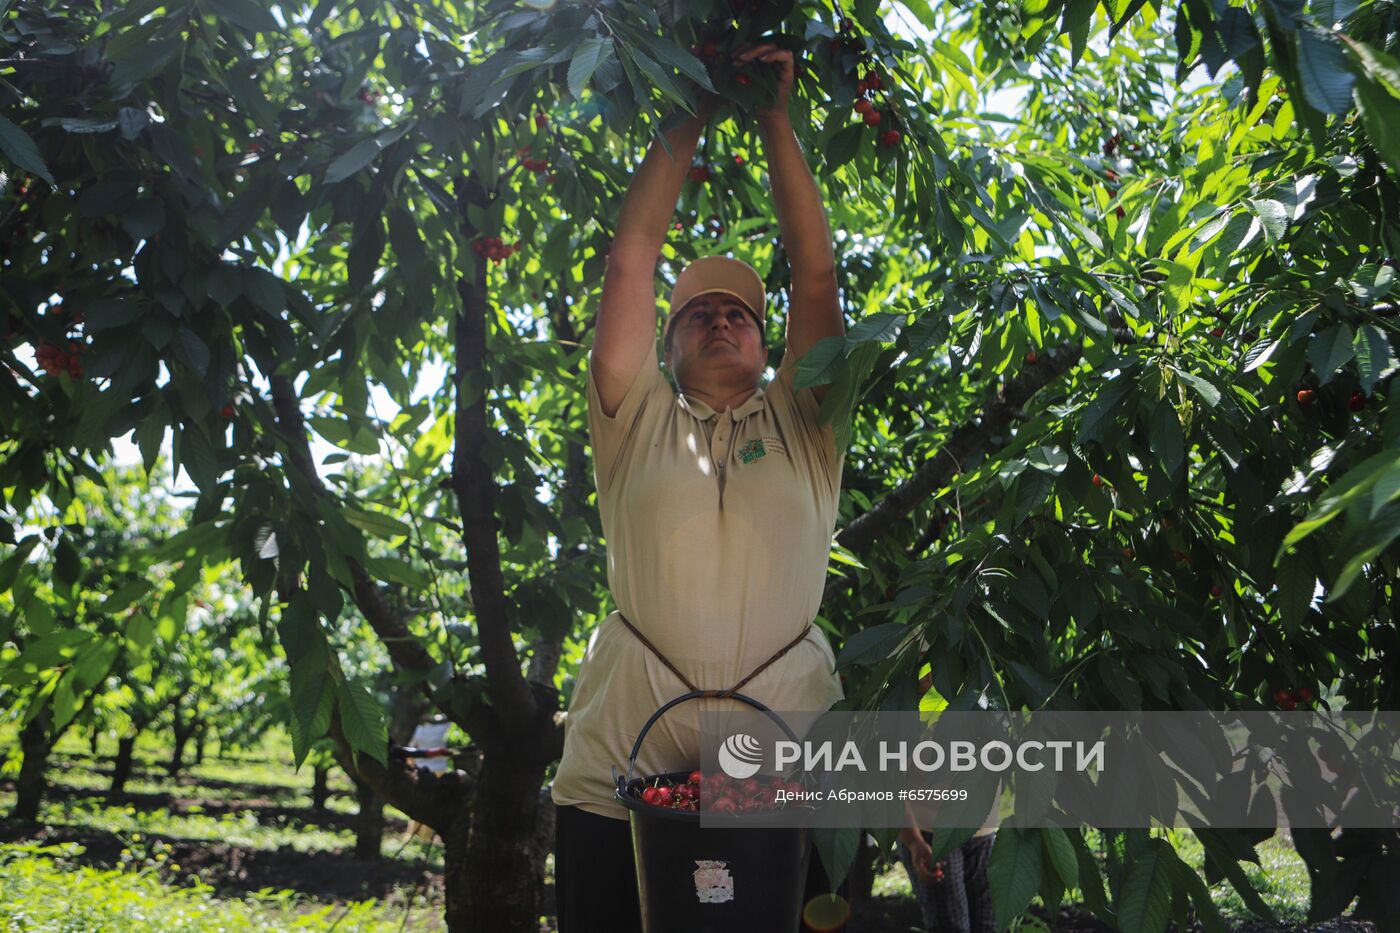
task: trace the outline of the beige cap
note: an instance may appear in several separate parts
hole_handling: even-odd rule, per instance
[[[723,256],[708,256],[695,259],[679,275],[671,293],[670,304],[662,335],[668,335],[674,317],[691,300],[703,294],[719,292],[731,295],[746,305],[755,315],[761,329],[765,319],[766,295],[762,279],[754,268],[743,261]]]

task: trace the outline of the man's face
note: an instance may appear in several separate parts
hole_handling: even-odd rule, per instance
[[[692,298],[675,318],[672,326],[670,348],[666,353],[666,362],[682,383],[694,378],[693,371],[734,374],[736,382],[757,384],[767,361],[767,354],[762,342],[762,334],[753,313],[738,299],[724,293],[709,293]]]

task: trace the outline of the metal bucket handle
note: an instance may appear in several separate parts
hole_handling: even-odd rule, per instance
[[[632,781],[637,757],[645,737],[654,724],[671,708],[685,701],[698,698],[727,698],[737,700],[747,704],[766,715],[777,724],[792,741],[798,741],[796,734],[776,713],[759,701],[748,696],[736,692],[724,697],[717,696],[717,691],[709,690],[696,690],[673,698],[653,713],[640,732],[631,751],[627,773],[625,778],[618,775],[616,767],[612,769],[620,792],[625,792],[626,788]]]

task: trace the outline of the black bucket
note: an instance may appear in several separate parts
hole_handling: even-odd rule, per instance
[[[626,777],[617,776],[617,799],[628,809],[644,933],[796,933],[800,929],[811,839],[809,828],[744,826],[745,815],[723,818],[736,824],[732,827],[700,827],[701,813],[652,806],[632,795],[658,778],[683,784],[690,772],[676,772],[633,779],[632,774],[644,738],[655,722],[672,707],[689,699],[713,695],[704,691],[695,691],[673,699],[656,711],[644,726],[633,747]],[[742,694],[731,696],[771,716],[795,742],[796,736],[768,707]]]

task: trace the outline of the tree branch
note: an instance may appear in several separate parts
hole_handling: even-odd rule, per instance
[[[424,674],[436,667],[436,661],[390,605],[378,585],[359,562],[347,555],[346,560],[354,582],[353,595],[357,606],[386,647],[395,665],[404,670]],[[287,447],[291,465],[318,495],[330,495],[316,471],[307,438],[304,421],[290,377],[276,374],[271,377],[272,401]]]
[[[499,722],[516,738],[535,738],[528,730],[539,714],[536,693],[525,680],[513,640],[501,568],[495,504],[496,487],[492,469],[483,456],[487,441],[489,380],[485,368],[487,305],[484,267],[479,266],[472,279],[460,275],[457,285],[463,308],[455,323],[455,426],[451,482],[463,521],[462,538],[467,550],[468,576],[482,659],[486,670],[486,691]],[[459,177],[459,210],[464,240],[473,240],[478,233],[468,217],[468,204],[485,209],[490,202],[475,173]]]
[[[837,542],[858,555],[868,551],[877,540],[911,512],[929,493],[947,483],[960,469],[960,464],[968,462],[990,446],[992,437],[1005,431],[1031,396],[1074,366],[1082,355],[1082,346],[1072,346],[1047,352],[1037,363],[1027,366],[1013,379],[990,394],[980,416],[972,418],[954,431],[947,441],[907,479],[864,513],[851,521],[837,536]]]

